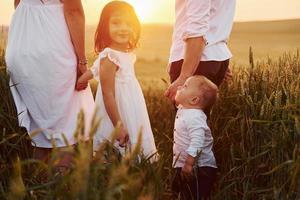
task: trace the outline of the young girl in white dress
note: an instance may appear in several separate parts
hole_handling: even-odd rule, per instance
[[[107,140],[111,140],[111,134],[119,122],[121,129],[117,140],[118,145],[114,144],[123,152],[122,147],[129,143],[133,149],[138,139],[138,135],[141,129],[142,135],[142,153],[147,157],[155,154],[157,150],[155,144],[146,106],[142,91],[138,81],[135,76],[134,65],[136,58],[135,54],[132,52],[136,46],[140,35],[140,24],[138,19],[132,6],[125,2],[121,1],[114,1],[109,3],[103,8],[99,23],[95,35],[95,50],[99,55],[91,69],[82,75],[78,80],[77,86],[84,84],[93,77],[99,80],[98,88],[95,101],[99,108],[98,115],[101,120],[100,126],[94,137],[94,151],[97,151],[102,143]]]

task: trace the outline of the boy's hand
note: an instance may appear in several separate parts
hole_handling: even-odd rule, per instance
[[[187,155],[187,158],[186,158],[184,166],[182,167],[181,174],[182,177],[187,179],[191,178],[191,177],[193,174],[193,167],[195,162],[195,158],[190,155]]]
[[[193,174],[193,165],[192,165],[185,163],[186,164],[182,167],[181,174],[182,178],[189,179]]]

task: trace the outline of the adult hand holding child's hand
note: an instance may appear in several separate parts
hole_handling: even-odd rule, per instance
[[[178,87],[183,85],[186,79],[186,78],[181,77],[179,76],[168,88],[165,92],[164,95],[170,99],[170,100],[174,101],[175,97]]]
[[[87,63],[85,62],[86,63],[79,62],[77,66],[77,75],[75,89],[78,91],[86,89],[88,85],[88,81],[84,81],[81,77],[87,70]]]
[[[88,85],[88,81],[84,80],[82,76],[81,76],[77,79],[75,88],[78,92],[79,91],[86,89]]]

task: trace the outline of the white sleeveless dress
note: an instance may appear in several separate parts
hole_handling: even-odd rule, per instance
[[[85,129],[89,130],[91,118],[94,111],[94,102],[90,87],[83,91],[75,91],[77,60],[63,12],[63,4],[58,0],[44,0],[44,4],[39,0],[21,0],[13,16],[9,30],[6,56],[7,70],[10,76],[11,91],[17,108],[18,114],[19,124],[27,129],[28,133],[39,129],[41,133],[31,137],[33,145],[38,147],[49,148],[53,147],[52,141],[54,141],[57,147],[67,146],[61,133],[63,133],[70,145],[77,143],[74,134],[77,124],[77,115],[82,108],[85,114]],[[88,130],[84,135],[88,138]]]
[[[107,140],[111,141],[111,134],[114,129],[114,127],[105,109],[101,86],[99,79],[100,60],[107,57],[111,61],[119,67],[116,73],[115,80],[115,97],[118,110],[122,121],[129,134],[130,142],[132,149],[136,144],[138,139],[138,135],[140,128],[142,131],[142,150],[145,156],[149,156],[157,152],[146,106],[144,97],[138,81],[135,76],[134,65],[136,58],[135,54],[118,51],[109,48],[105,48],[99,55],[91,69],[92,72],[95,79],[99,80],[98,88],[95,101],[98,106],[98,116],[101,120],[100,126],[97,131],[94,137],[94,150],[97,151],[102,143]],[[123,153],[124,149],[119,147],[117,143],[114,145]]]

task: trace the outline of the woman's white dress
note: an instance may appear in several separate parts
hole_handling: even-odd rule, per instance
[[[83,91],[75,91],[77,61],[66,22],[64,17],[63,4],[58,0],[44,0],[44,4],[39,0],[21,0],[13,16],[9,30],[6,56],[7,70],[10,76],[11,91],[17,108],[18,114],[19,124],[27,129],[28,133],[40,128],[40,133],[32,137],[32,144],[38,147],[53,148],[52,141],[54,141],[57,147],[67,146],[61,133],[63,133],[70,145],[75,144],[74,132],[77,126],[77,115],[82,108],[85,115],[85,129],[89,129],[91,118],[94,111],[94,102],[90,87]],[[87,140],[88,134],[88,130],[85,134]]]
[[[145,156],[149,156],[157,152],[146,106],[144,97],[138,81],[135,76],[134,65],[136,58],[135,54],[118,51],[109,48],[105,48],[99,55],[91,69],[94,76],[99,82],[95,101],[98,108],[98,116],[101,120],[100,126],[97,131],[94,137],[94,150],[97,151],[102,143],[107,140],[111,141],[111,134],[114,129],[114,127],[105,109],[100,81],[99,80],[99,72],[101,67],[100,60],[107,57],[111,61],[118,66],[115,78],[115,97],[118,110],[122,121],[129,134],[130,142],[132,148],[136,145],[138,138],[139,131],[142,130],[142,150]],[[120,151],[124,153],[124,149],[119,147]],[[119,146],[115,144],[117,148]]]

